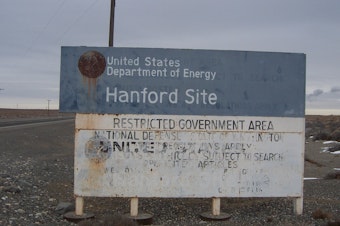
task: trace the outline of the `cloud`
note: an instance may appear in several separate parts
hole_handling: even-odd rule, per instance
[[[308,101],[312,101],[317,97],[323,94],[324,92],[324,91],[320,89],[317,89],[312,92],[314,93],[308,94],[307,94],[306,98]]]
[[[306,100],[309,101],[338,101],[340,98],[340,87],[333,87],[328,91],[326,92],[321,89],[316,89],[311,93],[306,95]]]
[[[328,92],[321,89],[316,89],[311,93],[306,95],[306,109],[312,111],[324,109],[327,114],[330,114],[330,112],[334,112],[335,114],[339,114],[340,106],[340,87],[331,87]]]
[[[332,93],[340,92],[340,87],[332,87],[330,91]]]

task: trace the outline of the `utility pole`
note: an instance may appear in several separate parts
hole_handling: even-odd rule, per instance
[[[110,21],[109,38],[109,47],[113,47],[114,27],[114,22],[115,6],[115,0],[111,0],[111,4],[110,17]]]
[[[50,108],[50,101],[52,100],[48,99],[47,102],[48,100],[48,104],[47,108],[48,112],[48,117],[50,114],[49,110]]]

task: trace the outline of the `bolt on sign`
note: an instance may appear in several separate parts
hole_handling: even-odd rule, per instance
[[[75,182],[74,191],[77,196],[120,197],[303,197],[305,86],[305,55],[297,53],[166,49],[94,47],[61,47],[60,110],[64,112],[76,112],[75,155]]]

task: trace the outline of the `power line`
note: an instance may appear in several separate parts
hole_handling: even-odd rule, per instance
[[[44,26],[41,32],[39,32],[35,39],[33,39],[31,43],[27,49],[24,54],[26,56],[27,53],[30,52],[33,47],[37,41],[41,38],[42,34],[46,31],[47,28],[57,15],[67,0],[64,0],[59,6],[57,9],[52,15]]]
[[[85,9],[81,15],[74,20],[62,34],[58,39],[59,40],[61,40],[64,35],[68,32],[69,32],[69,31],[73,26],[75,24],[91,9],[97,2],[98,2],[100,1],[94,0],[94,2]]]

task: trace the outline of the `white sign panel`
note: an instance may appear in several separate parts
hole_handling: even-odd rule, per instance
[[[184,116],[162,115],[115,115],[77,114],[76,123],[75,156],[75,195],[80,196],[115,197],[286,197],[301,197],[303,192],[304,130],[304,118],[261,117],[239,116]]]

